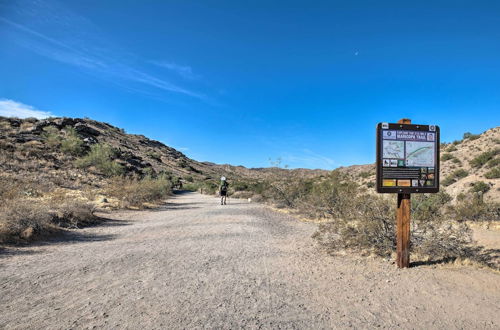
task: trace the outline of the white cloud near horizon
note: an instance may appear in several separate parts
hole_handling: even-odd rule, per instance
[[[37,109],[32,106],[28,105],[8,99],[0,99],[0,116],[9,117],[26,118],[33,117],[39,119],[41,119],[54,116],[51,112]]]

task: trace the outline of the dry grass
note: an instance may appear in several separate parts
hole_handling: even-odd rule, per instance
[[[170,196],[172,189],[172,184],[170,180],[165,177],[160,177],[156,178],[146,177],[142,179],[134,179],[123,177],[118,177],[111,180],[105,189],[106,195],[116,198],[121,201],[122,207],[136,207],[143,208],[145,203],[150,203],[159,202]]]
[[[32,198],[22,197],[3,201],[0,211],[0,243],[15,243],[23,241],[30,241],[53,233],[60,228],[78,228],[84,225],[92,224],[97,222],[98,218],[93,215],[93,206],[83,201],[70,199],[66,200],[62,203],[57,203],[52,200],[44,200]]]
[[[98,218],[93,215],[93,205],[60,191],[53,191],[53,186],[48,183],[41,183],[25,180],[6,178],[1,178],[0,183],[0,243],[15,243],[23,241],[30,241],[55,232],[59,227],[76,228],[97,222]]]

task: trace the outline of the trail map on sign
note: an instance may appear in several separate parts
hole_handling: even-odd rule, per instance
[[[406,141],[406,166],[413,166],[434,167],[434,150],[435,142],[420,142]]]
[[[400,159],[404,158],[404,141],[383,140],[383,158],[393,158]]]
[[[377,127],[377,191],[385,193],[416,193],[439,192],[439,127],[435,125],[422,125],[394,123],[379,123]]]

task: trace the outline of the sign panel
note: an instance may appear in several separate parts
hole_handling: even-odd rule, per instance
[[[377,192],[382,193],[434,193],[439,191],[439,149],[440,145],[439,136],[439,127],[434,125],[422,125],[391,123],[379,123],[377,126],[377,156],[376,160],[377,174]]]

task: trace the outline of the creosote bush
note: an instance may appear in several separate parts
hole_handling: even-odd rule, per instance
[[[344,210],[342,216],[334,217],[330,222],[321,224],[314,236],[318,239],[320,243],[332,252],[342,249],[353,250],[366,254],[371,253],[381,256],[389,257],[395,250],[395,202],[382,197],[363,194],[353,194],[348,209]],[[432,260],[445,260],[468,256],[471,252],[469,245],[472,239],[470,231],[465,223],[455,223],[444,216],[444,205],[450,201],[451,197],[447,193],[429,194],[419,194],[412,197],[412,217],[411,250],[415,253],[424,258]]]
[[[117,151],[110,146],[106,144],[94,144],[91,148],[87,155],[81,158],[77,159],[76,165],[81,168],[94,167],[102,174],[109,177],[117,176],[123,174],[124,170],[122,166],[114,161],[114,160],[118,155]]]
[[[453,172],[443,180],[442,179],[441,184],[444,186],[448,186],[456,182],[462,178],[466,177],[469,173],[466,170],[462,169],[458,169]]]
[[[43,128],[43,131],[42,136],[44,139],[45,143],[51,147],[57,147],[59,146],[61,142],[61,138],[59,134],[59,130],[54,126],[48,126]]]
[[[486,172],[484,176],[489,179],[495,179],[500,178],[500,166],[498,166],[493,168],[487,172]]]
[[[446,161],[452,159],[456,158],[455,157],[449,153],[443,153],[440,158],[441,161]]]
[[[82,155],[85,151],[84,146],[84,142],[80,138],[74,128],[70,126],[66,126],[64,130],[65,135],[61,142],[61,146],[60,147],[62,152],[76,156]]]
[[[470,161],[470,165],[474,167],[479,168],[481,167],[493,159],[500,151],[500,149],[496,149],[490,150],[482,153]]]
[[[485,203],[482,194],[482,192],[475,193],[466,195],[464,194],[457,196],[457,202],[455,206],[450,207],[450,213],[455,220],[464,221],[485,221],[500,220],[500,205],[497,203]]]
[[[485,193],[489,191],[490,190],[490,186],[486,183],[482,181],[478,181],[478,182],[473,183],[471,188],[471,192],[476,193]]]
[[[148,176],[141,179],[122,177],[117,177],[112,179],[106,188],[106,194],[120,200],[123,207],[143,207],[145,203],[152,203],[161,201],[170,195],[172,190],[172,183],[167,176],[160,176],[156,178]]]

